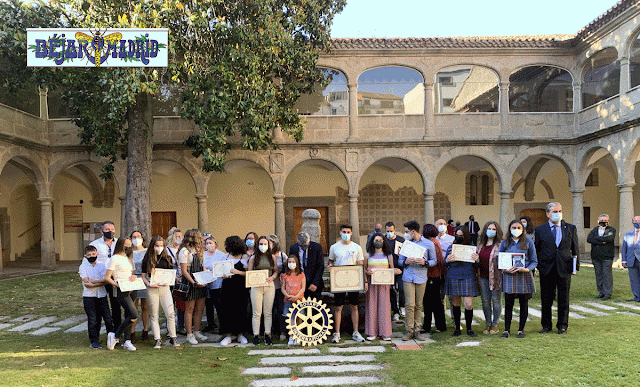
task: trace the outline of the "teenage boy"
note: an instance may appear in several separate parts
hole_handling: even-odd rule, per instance
[[[337,266],[344,266],[363,265],[364,259],[362,248],[356,243],[351,241],[352,233],[352,226],[348,224],[342,224],[340,230],[341,240],[330,246],[328,267]],[[335,332],[331,341],[337,344],[340,340],[340,329],[343,306],[346,300],[350,304],[351,317],[354,331],[351,338],[361,343],[365,340],[358,331],[359,323],[358,307],[359,301],[359,292],[344,292],[334,293],[334,303],[335,307],[333,316],[335,323]]]
[[[107,331],[114,332],[114,327],[107,299],[107,293],[104,286],[105,282],[104,277],[106,272],[106,268],[104,264],[97,262],[98,252],[95,246],[89,245],[84,249],[84,259],[79,268],[79,274],[82,280],[84,289],[83,296],[84,309],[87,315],[88,321],[88,334],[91,348],[96,349],[102,348],[99,338],[99,334],[102,320],[104,319]]]

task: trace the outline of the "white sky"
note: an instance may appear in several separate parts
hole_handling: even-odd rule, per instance
[[[539,0],[535,1],[511,0],[348,0],[342,13],[335,18],[332,28],[332,37],[434,37],[479,36],[537,35],[552,34],[574,34],[616,4],[619,0]]]

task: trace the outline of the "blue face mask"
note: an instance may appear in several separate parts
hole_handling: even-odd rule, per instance
[[[351,234],[344,233],[340,235],[345,242],[349,242],[351,238]]]
[[[376,228],[373,230],[377,233],[380,233],[381,231],[381,229],[380,228]]]
[[[557,223],[561,221],[562,219],[562,213],[553,213],[551,217],[551,221],[554,223]]]
[[[249,249],[250,248],[254,247],[255,243],[256,242],[252,239],[248,239],[247,241],[246,239],[246,245]]]
[[[640,228],[640,222],[634,222],[633,224],[635,228]]]
[[[388,239],[392,239],[394,237],[395,233],[391,232],[387,232],[386,235]]]
[[[487,237],[490,238],[494,238],[496,235],[496,230],[487,230],[486,233]]]

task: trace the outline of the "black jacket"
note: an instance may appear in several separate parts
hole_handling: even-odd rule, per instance
[[[307,264],[304,268],[304,272],[308,288],[311,284],[316,285],[317,289],[316,291],[319,292],[323,289],[324,284],[322,278],[324,270],[324,257],[322,247],[319,243],[311,241],[307,251]],[[302,266],[302,257],[299,256],[299,245],[296,243],[290,246],[289,256],[294,255],[299,258]]]
[[[561,221],[560,227],[562,231],[562,238],[559,246],[556,246],[555,237],[552,233],[549,221],[535,228],[535,244],[537,255],[538,263],[537,267],[541,274],[545,275],[549,274],[555,264],[558,274],[562,277],[567,277],[571,275],[573,271],[573,256],[578,257],[577,270],[579,270],[579,250],[577,232],[576,226],[565,222]]]
[[[614,244],[616,233],[616,229],[610,226],[605,227],[603,236],[599,236],[598,232],[599,226],[597,226],[590,231],[587,238],[587,242],[591,244],[591,260],[597,260],[614,259],[614,250],[615,246]]]

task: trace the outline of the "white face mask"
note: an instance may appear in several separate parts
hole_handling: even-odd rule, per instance
[[[296,263],[294,262],[289,262],[288,264],[288,268],[292,270],[294,270],[296,267]]]
[[[164,247],[156,246],[154,249],[157,255],[159,255],[164,251]]]
[[[261,245],[263,244],[259,245],[259,248],[260,252],[265,253],[268,249],[268,245]]]
[[[180,245],[182,242],[182,238],[178,238],[174,240],[175,242],[175,244]]]
[[[517,238],[522,234],[522,230],[520,229],[511,229],[511,232],[512,236]]]
[[[133,238],[132,241],[133,246],[138,247],[142,245],[142,239],[138,238]]]
[[[404,234],[404,238],[408,240],[411,239],[411,234],[409,232],[405,232]]]
[[[438,225],[438,228],[437,228],[440,233],[443,233],[447,231],[447,226],[443,224]]]

